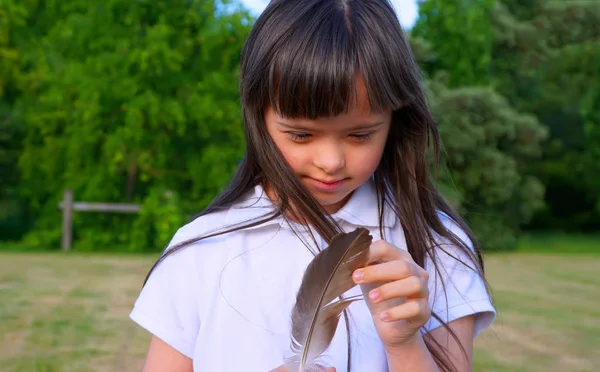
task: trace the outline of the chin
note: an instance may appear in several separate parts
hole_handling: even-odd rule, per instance
[[[345,194],[343,195],[338,195],[327,198],[328,197],[316,197],[317,200],[322,207],[329,211],[329,213],[334,213],[342,207],[348,199],[350,194]]]

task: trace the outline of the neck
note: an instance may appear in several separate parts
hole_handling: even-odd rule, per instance
[[[289,219],[295,222],[303,225],[307,225],[306,221],[301,215],[296,207],[291,202],[284,212],[285,216]],[[333,214],[339,211],[348,201],[354,193],[354,191],[342,200],[334,204],[330,205],[321,206],[325,213],[329,215]],[[272,186],[268,183],[264,183],[263,188],[267,196],[277,207],[281,207],[282,203],[276,192]]]
[[[296,223],[303,225],[308,225],[307,221],[303,218],[300,217],[301,215],[295,206],[290,204],[283,212],[284,216],[289,220]],[[278,208],[282,208],[282,202],[278,195],[274,189],[270,184],[266,183],[262,185],[267,196]]]

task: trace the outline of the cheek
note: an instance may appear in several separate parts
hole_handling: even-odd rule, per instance
[[[354,172],[358,174],[363,174],[369,176],[375,171],[379,164],[382,156],[385,144],[385,138],[382,140],[378,139],[378,141],[373,143],[369,146],[367,146],[353,153],[351,164]]]
[[[354,153],[351,162],[347,162],[349,166],[351,164],[353,173],[370,176],[375,170],[378,166],[381,158],[381,151],[377,148],[375,149],[370,149],[367,151],[362,151]]]
[[[303,168],[303,166],[306,162],[302,153],[303,152],[297,151],[285,151],[287,152],[283,152],[284,157],[287,162],[293,170],[297,171]]]
[[[289,165],[294,171],[298,171],[305,167],[305,165],[308,161],[307,156],[309,152],[297,146],[292,146],[286,138],[276,138],[275,143],[282,154],[284,158]]]

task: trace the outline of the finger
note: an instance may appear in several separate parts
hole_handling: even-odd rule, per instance
[[[361,284],[360,287],[364,297],[367,305],[371,313],[375,316],[377,316],[381,313],[389,309],[400,305],[405,303],[407,299],[406,297],[398,297],[380,301],[376,302],[372,301],[369,297],[369,293],[380,286],[386,283],[371,283],[367,284]]]
[[[368,295],[370,300],[374,303],[378,303],[384,301],[394,298],[406,297],[409,298],[428,298],[429,292],[427,282],[423,279],[417,276],[411,276],[404,279],[391,282],[381,285],[381,286],[370,291]]]
[[[421,268],[413,262],[401,260],[394,260],[396,261],[385,262],[358,269],[353,273],[353,278],[356,284],[394,281],[406,278],[412,276],[417,276],[425,278],[427,274],[426,271]]]
[[[368,262],[371,263],[378,262],[376,261],[387,262],[397,260],[413,261],[412,256],[406,250],[398,248],[391,244],[383,240],[379,240],[370,245]]]
[[[390,322],[402,320],[412,320],[417,319],[421,320],[428,319],[431,313],[430,307],[428,301],[425,299],[420,299],[418,300],[412,300],[398,306],[389,309],[380,313],[380,319],[386,322]]]

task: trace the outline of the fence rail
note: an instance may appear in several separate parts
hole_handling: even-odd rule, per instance
[[[73,191],[68,189],[64,191],[63,197],[63,201],[59,203],[59,209],[61,209],[63,213],[62,226],[62,239],[61,246],[62,250],[72,250],[72,233],[73,211],[92,212],[132,213],[137,213],[141,210],[141,205],[118,203],[102,203],[80,202],[73,202]]]

